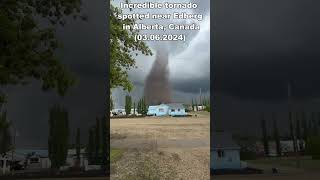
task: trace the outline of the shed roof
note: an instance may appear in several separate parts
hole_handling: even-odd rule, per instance
[[[236,143],[233,139],[231,134],[224,132],[213,132],[211,136],[212,142],[211,140],[211,145],[213,150],[220,149],[240,149],[240,146],[236,144]]]

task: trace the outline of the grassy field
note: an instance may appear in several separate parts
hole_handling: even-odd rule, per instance
[[[111,119],[111,146],[114,150],[112,156],[119,157],[119,150],[121,150],[120,154],[120,159],[111,157],[118,160],[112,162],[113,171],[110,179],[126,179],[134,177],[135,180],[142,179],[174,179],[195,180],[193,179],[205,180],[209,179],[210,149],[210,114],[203,112],[191,117],[150,117],[122,119]]]
[[[318,172],[314,172],[310,173],[300,173],[282,174],[271,174],[253,175],[233,175],[215,176],[211,177],[211,179],[216,180],[303,180],[304,178],[308,178],[308,180],[319,180],[320,178],[320,173]]]
[[[293,157],[288,158],[284,157],[282,158],[268,158],[255,160],[247,161],[249,164],[258,165],[264,165],[277,167],[282,168],[286,168],[284,167],[290,168],[294,168],[292,169],[311,171],[320,170],[320,160],[313,160],[309,157],[300,157],[298,162],[297,159]],[[297,165],[301,166],[298,168],[297,169],[298,166]]]
[[[320,179],[320,160],[312,160],[308,157],[300,157],[300,168],[297,168],[296,158],[292,157],[288,158],[287,156],[282,158],[269,158],[254,160],[246,161],[250,167],[260,168],[264,170],[264,174],[252,175],[231,175],[213,176],[212,179],[216,180],[274,180],[300,180],[306,178],[309,180],[316,180]],[[279,172],[278,174],[272,174],[271,168],[277,168]]]
[[[118,160],[120,159],[124,152],[124,150],[113,148],[112,148],[110,152],[110,163],[114,163]]]

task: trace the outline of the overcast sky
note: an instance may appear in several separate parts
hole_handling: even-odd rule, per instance
[[[26,86],[17,86],[7,88],[8,98],[8,103],[6,106],[9,120],[12,121],[18,132],[18,136],[16,140],[18,148],[46,148],[48,131],[49,109],[55,103],[61,104],[69,110],[69,118],[72,129],[72,135],[70,141],[74,142],[75,131],[77,127],[81,127],[81,133],[82,141],[86,144],[88,137],[88,127],[94,125],[96,116],[102,116],[105,109],[106,91],[106,52],[105,47],[107,42],[106,35],[107,31],[106,22],[106,11],[108,8],[105,1],[101,0],[97,1],[85,1],[83,8],[83,12],[88,15],[88,22],[69,20],[65,27],[57,29],[57,34],[62,46],[58,53],[62,63],[66,65],[75,76],[77,80],[77,84],[71,88],[67,95],[63,99],[52,92],[42,92],[40,82],[34,82]],[[176,52],[170,59],[169,63],[170,67],[172,86],[174,88],[173,95],[177,101],[191,101],[191,97],[197,97],[200,87],[209,92],[209,66],[205,65],[209,62],[209,16],[201,24],[201,31],[197,33],[192,33],[189,43],[179,46],[175,45],[171,45],[171,50]],[[134,83],[135,89],[132,93],[140,97],[143,91],[143,86],[144,80],[154,60],[154,57],[146,57],[140,56],[137,60],[138,69],[135,69],[130,72],[130,78]],[[205,16],[209,14],[209,0],[205,1],[201,0],[199,7],[195,12],[203,12]],[[172,47],[180,47],[174,49]]]
[[[214,0],[214,16],[211,30],[214,36],[212,51],[214,67],[214,92],[216,111],[212,122],[215,128],[237,131],[259,133],[259,112],[279,112],[279,120],[284,128],[287,124],[286,114],[287,108],[287,82],[292,80],[292,93],[296,102],[295,110],[319,111],[320,76],[319,71],[320,46],[319,42],[320,38],[320,13],[319,9],[320,1],[280,0],[275,1],[265,0]],[[46,146],[47,142],[48,120],[48,110],[51,105],[58,102],[63,104],[69,109],[71,126],[82,128],[83,137],[87,135],[87,127],[94,123],[96,116],[101,116],[104,110],[105,90],[105,67],[106,59],[105,45],[106,41],[105,36],[107,28],[105,24],[105,14],[106,6],[104,1],[91,1],[83,8],[89,17],[89,22],[69,22],[67,26],[57,32],[63,46],[59,53],[62,60],[78,78],[78,84],[72,88],[68,95],[62,100],[54,94],[41,92],[39,83],[36,82],[24,87],[12,87],[8,89],[9,101],[6,107],[8,111],[8,118],[13,121],[19,133],[17,140],[18,147],[35,146]],[[201,86],[204,90],[209,89],[209,64],[209,21],[203,20],[200,32],[196,33],[187,44],[181,45],[169,58],[170,78],[174,90],[173,95],[178,102],[197,95]],[[138,68],[130,72],[130,77],[136,86],[132,94],[138,97],[142,94],[144,80],[155,58],[138,56],[137,61]],[[208,1],[201,0],[199,12],[209,12]]]
[[[260,121],[259,116],[260,112],[278,112],[278,119],[283,128],[288,126],[287,112],[287,82],[292,81],[292,92],[295,102],[294,111],[319,111],[320,73],[320,41],[320,24],[319,20],[320,16],[319,6],[320,2],[315,1],[283,0],[274,1],[266,0],[214,0],[214,26],[212,30],[214,34],[214,70],[214,91],[216,107],[214,120],[215,128],[235,131],[260,133]],[[267,120],[270,121],[270,115]]]
[[[8,111],[8,117],[14,124],[18,132],[17,145],[20,148],[42,148],[47,146],[48,123],[49,117],[48,112],[50,107],[56,103],[64,105],[69,111],[69,118],[72,129],[72,137],[70,141],[73,142],[77,127],[81,127],[81,136],[85,143],[87,143],[88,127],[94,125],[96,116],[101,117],[104,113],[106,96],[105,92],[106,82],[106,53],[105,46],[107,41],[105,37],[107,29],[106,24],[106,17],[105,13],[107,8],[106,2],[102,0],[100,1],[88,1],[84,4],[83,11],[89,18],[89,22],[77,21],[68,21],[66,26],[57,30],[59,39],[62,46],[59,52],[60,61],[67,66],[74,75],[78,81],[76,85],[72,87],[64,99],[51,92],[42,92],[40,82],[35,82],[23,87],[17,86],[8,88],[8,103],[6,107]]]
[[[170,33],[177,34],[182,33],[187,35],[187,42],[147,42],[147,43],[154,53],[154,56],[148,56],[140,55],[136,57],[136,61],[138,68],[130,70],[129,77],[134,84],[134,90],[129,93],[136,100],[142,97],[146,78],[150,70],[155,59],[155,55],[157,46],[167,46],[169,50],[169,78],[172,89],[172,98],[175,102],[190,103],[192,98],[199,98],[200,89],[201,87],[202,95],[209,97],[210,91],[210,12],[210,0],[193,0],[192,2],[198,4],[198,8],[193,10],[168,10],[164,9],[158,10],[135,9],[130,13],[148,13],[146,12],[155,13],[164,13],[183,12],[203,15],[203,21],[187,20],[175,20],[171,19],[167,20],[142,20],[137,22],[149,24],[153,24],[157,23],[162,24],[168,24],[173,23],[177,24],[186,23],[190,24],[192,23],[196,23],[200,25],[200,31],[167,31],[166,34]],[[114,89],[113,94],[116,108],[124,108],[124,95],[128,93],[118,89]],[[150,31],[141,31],[141,33],[162,33],[164,32]],[[190,0],[180,0],[174,2],[190,2]],[[114,5],[118,6],[120,1],[115,1]],[[164,0],[153,1],[156,2],[168,2]],[[130,2],[142,2],[138,0],[134,0]],[[128,13],[126,10],[124,13]]]

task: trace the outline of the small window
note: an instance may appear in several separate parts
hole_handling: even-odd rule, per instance
[[[159,112],[164,112],[164,109],[163,108],[159,108]]]
[[[175,110],[173,109],[171,109],[171,112],[175,112]]]
[[[219,158],[223,158],[225,155],[224,151],[220,150],[217,151],[218,155]]]
[[[180,110],[181,109],[178,109],[178,113]]]
[[[31,158],[30,161],[31,165],[33,163],[39,163],[39,158]]]

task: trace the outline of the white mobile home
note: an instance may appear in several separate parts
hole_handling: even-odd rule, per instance
[[[237,170],[245,168],[240,159],[240,146],[235,143],[232,138],[231,134],[230,134],[223,132],[214,132],[212,136],[211,151],[211,169],[215,170],[219,170],[228,169]]]
[[[163,104],[151,106],[149,106],[148,110],[147,115],[152,116],[183,116],[187,115],[185,108],[182,104],[178,103],[172,103],[168,104]]]

